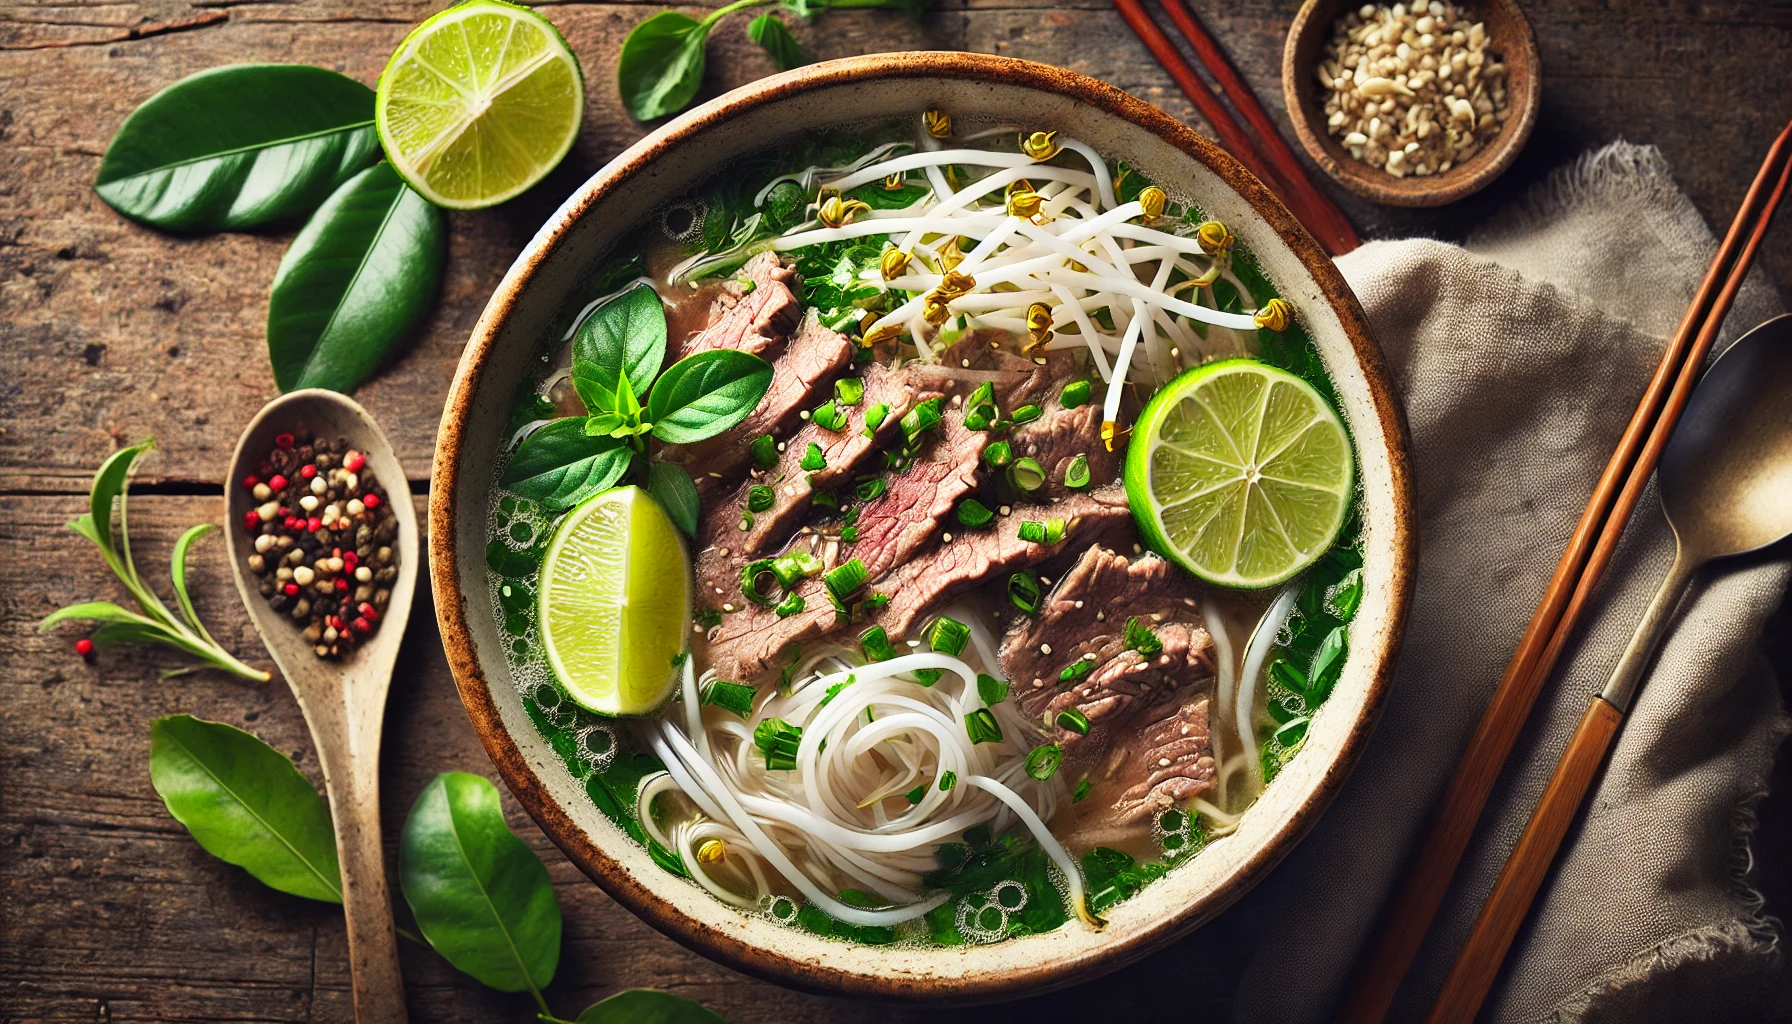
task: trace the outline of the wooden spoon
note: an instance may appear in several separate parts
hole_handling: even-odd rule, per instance
[[[270,402],[253,419],[238,441],[226,484],[228,537],[236,584],[255,627],[290,686],[307,721],[321,763],[335,827],[348,939],[356,1019],[361,1024],[403,1024],[407,1015],[381,840],[378,773],[383,713],[398,651],[410,612],[419,565],[417,522],[406,476],[376,422],[352,399],[331,391],[311,389],[292,392]],[[240,525],[257,502],[240,484],[275,446],[275,437],[302,425],[324,439],[342,439],[366,457],[368,469],[387,490],[398,521],[398,573],[381,626],[363,647],[339,661],[320,660],[290,617],[273,609],[258,589],[259,580],[247,566],[253,539]]]

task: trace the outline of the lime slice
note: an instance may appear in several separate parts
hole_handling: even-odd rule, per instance
[[[495,205],[528,189],[556,166],[568,152],[578,132],[585,106],[582,74],[574,54],[551,23],[526,8],[495,0],[471,0],[428,18],[406,37],[383,71],[377,87],[376,126],[388,159],[411,186],[438,206],[468,210]]]
[[[1354,469],[1349,438],[1337,413],[1313,387],[1294,375],[1251,359],[1230,359],[1190,369],[1165,385],[1146,404],[1133,431],[1124,472],[1130,508],[1150,545],[1202,579],[1222,586],[1245,589],[1268,587],[1291,578],[1326,553],[1341,528],[1352,496]]]
[[[600,493],[580,504],[558,524],[542,563],[539,586],[539,619],[547,662],[569,694],[585,708],[603,715],[640,715],[652,712],[669,698],[677,682],[674,660],[683,652],[690,627],[690,567],[683,542],[672,521],[646,491],[629,485]]]

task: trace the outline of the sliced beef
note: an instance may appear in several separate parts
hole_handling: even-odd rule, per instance
[[[1199,612],[1192,588],[1168,563],[1153,554],[1132,558],[1094,546],[1060,579],[1036,618],[1022,622],[1005,639],[999,656],[1021,710],[1045,724],[1046,731],[1065,751],[1067,771],[1125,783],[1125,795],[1113,805],[1117,816],[1128,821],[1207,789],[1214,769],[1205,709],[1215,671],[1214,647]],[[1150,657],[1128,646],[1123,631],[1131,619],[1151,630],[1162,650]],[[1057,726],[1058,714],[1074,707],[1091,723],[1085,736]],[[1064,669],[1083,661],[1093,666],[1085,675],[1062,683]]]
[[[904,638],[925,622],[928,615],[965,592],[1020,570],[1040,566],[1061,552],[1113,541],[1116,535],[1130,535],[1131,514],[1124,491],[1116,486],[1075,494],[1049,511],[1051,516],[1066,520],[1066,539],[1054,545],[1033,544],[1018,538],[1018,523],[1027,517],[1020,513],[996,519],[987,529],[955,532],[952,542],[940,544],[897,568],[876,586],[892,600],[873,617],[892,639]]]
[[[776,253],[767,252],[755,257],[743,266],[735,281],[726,285],[711,307],[708,327],[689,338],[668,357],[670,362],[710,349],[731,348],[763,356],[782,344],[801,319],[800,282],[794,270],[783,265]]]
[[[1049,399],[1040,418],[1015,428],[1009,438],[1014,458],[1031,457],[1038,461],[1046,473],[1047,485],[1034,495],[1045,500],[1060,499],[1077,492],[1064,484],[1065,475],[1072,461],[1080,454],[1086,458],[1090,475],[1089,487],[1098,487],[1118,479],[1124,454],[1123,445],[1116,451],[1108,451],[1100,436],[1102,410],[1095,400],[1074,409],[1065,409],[1055,393]]]

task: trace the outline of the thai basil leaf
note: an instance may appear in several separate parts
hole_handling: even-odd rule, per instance
[[[112,525],[114,504],[125,492],[131,467],[139,456],[153,447],[153,441],[146,441],[138,445],[121,449],[108,457],[97,472],[90,490],[90,512],[70,524],[71,528],[93,540],[111,562],[118,556],[119,550],[113,539]]]
[[[765,13],[752,20],[748,27],[749,37],[768,52],[781,70],[787,71],[811,63],[811,57],[792,34],[782,20],[772,13]]]
[[[152,783],[171,813],[209,853],[246,871],[274,889],[312,899],[340,904],[342,897],[335,838],[328,804],[285,756],[253,735],[221,723],[176,714],[152,722],[150,768]]]
[[[712,23],[706,20],[701,22],[676,12],[666,10],[637,25],[625,39],[617,63],[618,85],[627,111],[637,120],[646,121],[673,113],[687,106],[694,97],[702,81],[706,62],[704,49]]]
[[[582,378],[595,383],[606,391],[615,392],[618,375],[625,375],[635,395],[646,393],[663,364],[667,340],[667,328],[663,304],[652,288],[643,284],[604,304],[592,312],[580,326],[573,343],[574,362],[572,371],[575,387],[583,399],[586,391],[580,384]],[[598,408],[586,402],[591,411],[611,411],[610,407]]]
[[[694,537],[697,531],[700,511],[700,500],[692,478],[681,466],[658,461],[651,467],[649,479],[649,492],[667,513],[674,523],[689,536]]]
[[[573,1024],[724,1024],[724,1018],[700,1004],[662,991],[643,989],[630,989],[607,998],[581,1012]]]
[[[389,164],[379,163],[351,179],[329,197],[294,240],[277,270],[269,301],[267,337],[276,382],[284,392],[311,386],[349,392],[381,366],[426,315],[437,292],[444,264],[446,228],[442,212],[406,185]]]
[[[646,415],[656,437],[669,443],[689,443],[710,437],[744,420],[761,401],[772,380],[772,367],[764,359],[734,349],[715,349],[688,356],[666,370],[649,396]]]
[[[452,771],[437,776],[422,790],[405,823],[400,850],[400,886],[426,940],[452,964],[488,987],[507,992],[538,991],[552,981],[560,952],[562,916],[547,870],[539,858],[505,823],[497,790],[486,778]]]
[[[209,634],[198,617],[189,595],[186,583],[186,569],[188,553],[193,543],[206,534],[216,529],[215,524],[206,523],[196,525],[187,530],[177,541],[171,557],[171,574],[178,604],[183,616],[196,632],[209,639]]]
[[[569,507],[613,485],[629,465],[634,452],[625,443],[607,436],[589,437],[585,431],[585,420],[576,416],[556,420],[536,430],[523,440],[499,483],[518,495],[538,501],[555,510]]]
[[[342,183],[380,158],[380,147],[374,127],[375,92],[335,71],[301,65],[247,64],[210,69],[179,81],[150,98],[124,121],[102,160],[95,187],[102,199],[123,215],[154,227],[187,232],[238,230],[300,217],[316,208]]]

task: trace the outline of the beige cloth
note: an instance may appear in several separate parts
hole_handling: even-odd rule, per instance
[[[1256,892],[1177,952],[1248,949],[1233,1009],[1240,1020],[1324,1020],[1543,591],[1595,481],[1715,248],[1714,238],[1653,149],[1617,143],[1560,171],[1528,200],[1459,247],[1422,239],[1372,243],[1338,261],[1367,312],[1406,402],[1421,523],[1419,579],[1395,686],[1378,732],[1348,786],[1314,832]],[[1724,564],[1695,583],[1622,732],[1586,815],[1516,944],[1483,1019],[1636,1021],[1759,1018],[1787,994],[1762,990],[1777,934],[1745,880],[1752,804],[1761,794],[1786,725],[1774,681],[1756,649],[1761,627],[1784,593],[1790,571],[1783,547],[1774,556]],[[1653,489],[1642,500],[1589,619],[1541,698],[1430,938],[1401,993],[1393,1019],[1421,1019],[1590,696],[1601,687],[1671,559],[1672,541]],[[1779,311],[1771,290],[1751,280],[1730,316],[1722,344]]]

